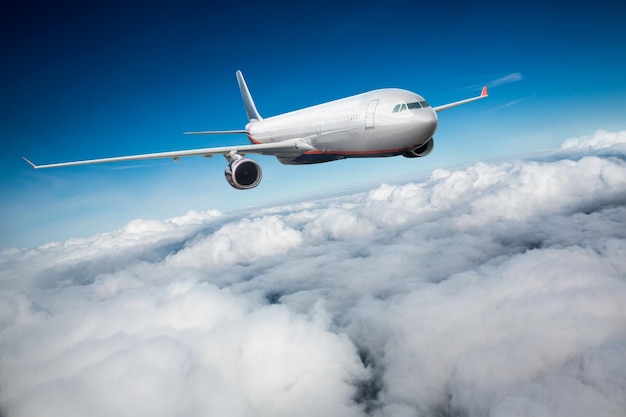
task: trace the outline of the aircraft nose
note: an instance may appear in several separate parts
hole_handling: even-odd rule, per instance
[[[437,129],[438,125],[438,120],[437,113],[431,108],[423,108],[420,112],[416,112],[416,123],[420,131],[426,139],[433,137]]]

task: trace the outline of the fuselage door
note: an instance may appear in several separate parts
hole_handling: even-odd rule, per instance
[[[379,100],[377,99],[378,100],[373,100],[369,102],[366,112],[365,117],[365,129],[371,129],[375,128],[375,124],[374,121],[375,117],[375,113]]]
[[[316,132],[317,136],[321,136],[323,132],[323,125],[325,113],[325,111],[321,111],[323,112],[320,112],[317,119],[316,128]]]

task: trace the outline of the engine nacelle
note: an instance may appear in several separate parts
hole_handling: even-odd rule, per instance
[[[430,138],[428,141],[416,148],[405,152],[401,155],[408,158],[425,157],[431,153],[434,147],[434,138]]]
[[[262,176],[262,171],[260,165],[254,160],[246,158],[239,158],[229,163],[224,172],[226,180],[233,188],[241,190],[254,188],[261,182]]]

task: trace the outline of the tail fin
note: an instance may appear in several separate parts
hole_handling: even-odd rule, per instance
[[[241,71],[239,69],[236,73],[238,83],[247,115],[249,121],[258,120],[262,120],[262,118],[258,112],[249,91]]]

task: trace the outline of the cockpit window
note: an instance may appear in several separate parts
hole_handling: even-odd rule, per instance
[[[425,108],[430,107],[430,105],[427,101],[422,101],[414,102],[406,104],[402,103],[403,104],[397,104],[393,109],[393,113],[395,113],[403,111],[407,109],[414,109]]]

